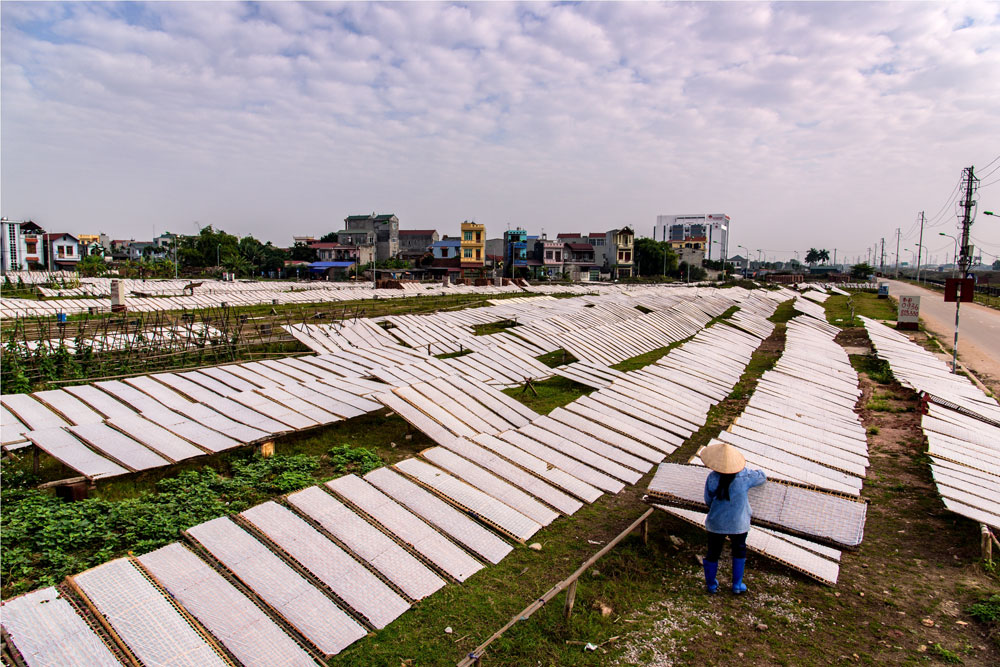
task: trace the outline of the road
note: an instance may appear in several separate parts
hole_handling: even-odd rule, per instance
[[[960,311],[960,327],[958,348],[960,360],[975,373],[986,384],[992,388],[1000,384],[1000,311],[973,303],[962,303]],[[925,327],[950,348],[954,337],[955,303],[944,303],[943,293],[926,289],[901,282],[889,280],[890,294],[895,297],[902,295],[920,295],[920,317]]]

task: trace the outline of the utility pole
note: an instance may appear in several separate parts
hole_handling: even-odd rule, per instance
[[[885,253],[884,246],[885,240],[883,236],[881,239],[880,262],[880,270],[884,275],[885,257]]]
[[[918,245],[918,249],[916,267],[916,280],[920,282],[920,265],[922,249],[923,249],[922,242],[923,233],[924,229],[925,217],[923,210],[920,214],[921,223]]]
[[[973,199],[974,194],[978,186],[978,180],[974,175],[974,166],[971,166],[964,171],[965,197],[961,207],[964,208],[959,260],[960,279],[964,279],[970,268],[972,258],[969,243],[970,228],[972,223],[972,211],[975,206]],[[955,330],[953,348],[953,373],[957,373],[957,355],[959,332],[959,318],[961,298],[961,289],[956,299]]]
[[[899,273],[899,256],[898,258],[899,250],[899,245],[900,241],[901,229],[897,227],[897,240],[895,260],[895,278],[898,279]]]

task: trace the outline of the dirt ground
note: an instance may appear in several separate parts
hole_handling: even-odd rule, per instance
[[[755,553],[748,557],[749,596],[708,596],[703,593],[700,559],[704,549],[704,533],[664,514],[659,528],[669,535],[663,548],[671,556],[663,577],[663,599],[633,613],[625,620],[636,628],[622,638],[615,664],[629,665],[780,664],[899,664],[936,663],[993,666],[1000,664],[1000,641],[967,613],[968,606],[1000,589],[1000,578],[980,560],[979,525],[947,511],[936,494],[925,453],[926,446],[919,427],[919,405],[915,394],[895,383],[883,386],[861,373],[860,415],[869,435],[870,465],[862,494],[869,502],[865,539],[859,550],[842,554],[840,576],[837,587],[825,587]],[[865,347],[868,342],[863,329],[848,330],[837,339],[846,347]],[[728,554],[724,554],[719,578],[724,588],[728,581]],[[877,411],[866,407],[874,396]]]

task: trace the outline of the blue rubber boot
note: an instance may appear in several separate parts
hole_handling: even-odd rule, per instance
[[[732,562],[733,566],[732,581],[732,590],[734,594],[741,594],[747,591],[747,587],[742,581],[745,569],[745,558],[734,558]]]
[[[718,590],[718,582],[716,576],[718,568],[718,562],[710,562],[706,560],[703,560],[703,565],[706,584],[706,589],[709,594],[716,594]]]

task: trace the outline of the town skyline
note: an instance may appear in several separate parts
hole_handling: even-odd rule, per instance
[[[145,239],[167,231],[188,235],[205,225],[287,246],[292,235],[321,235],[338,229],[344,216],[362,212],[395,213],[405,228],[448,231],[467,219],[485,224],[490,237],[520,226],[549,236],[630,226],[638,236],[651,236],[657,215],[726,212],[735,224],[729,254],[740,244],[787,260],[815,245],[856,257],[881,238],[895,251],[895,228],[901,228],[900,254],[917,242],[914,220],[926,211],[929,254],[948,255],[955,222],[953,189],[966,166],[981,168],[980,210],[1000,208],[995,159],[1000,150],[1000,92],[987,81],[1000,79],[997,14],[989,3],[804,5],[764,3],[523,5],[222,3],[76,4],[4,2],[2,7],[3,55],[0,173],[7,219],[31,219],[53,230]],[[1000,253],[1000,226],[980,214],[972,234],[985,259]]]

